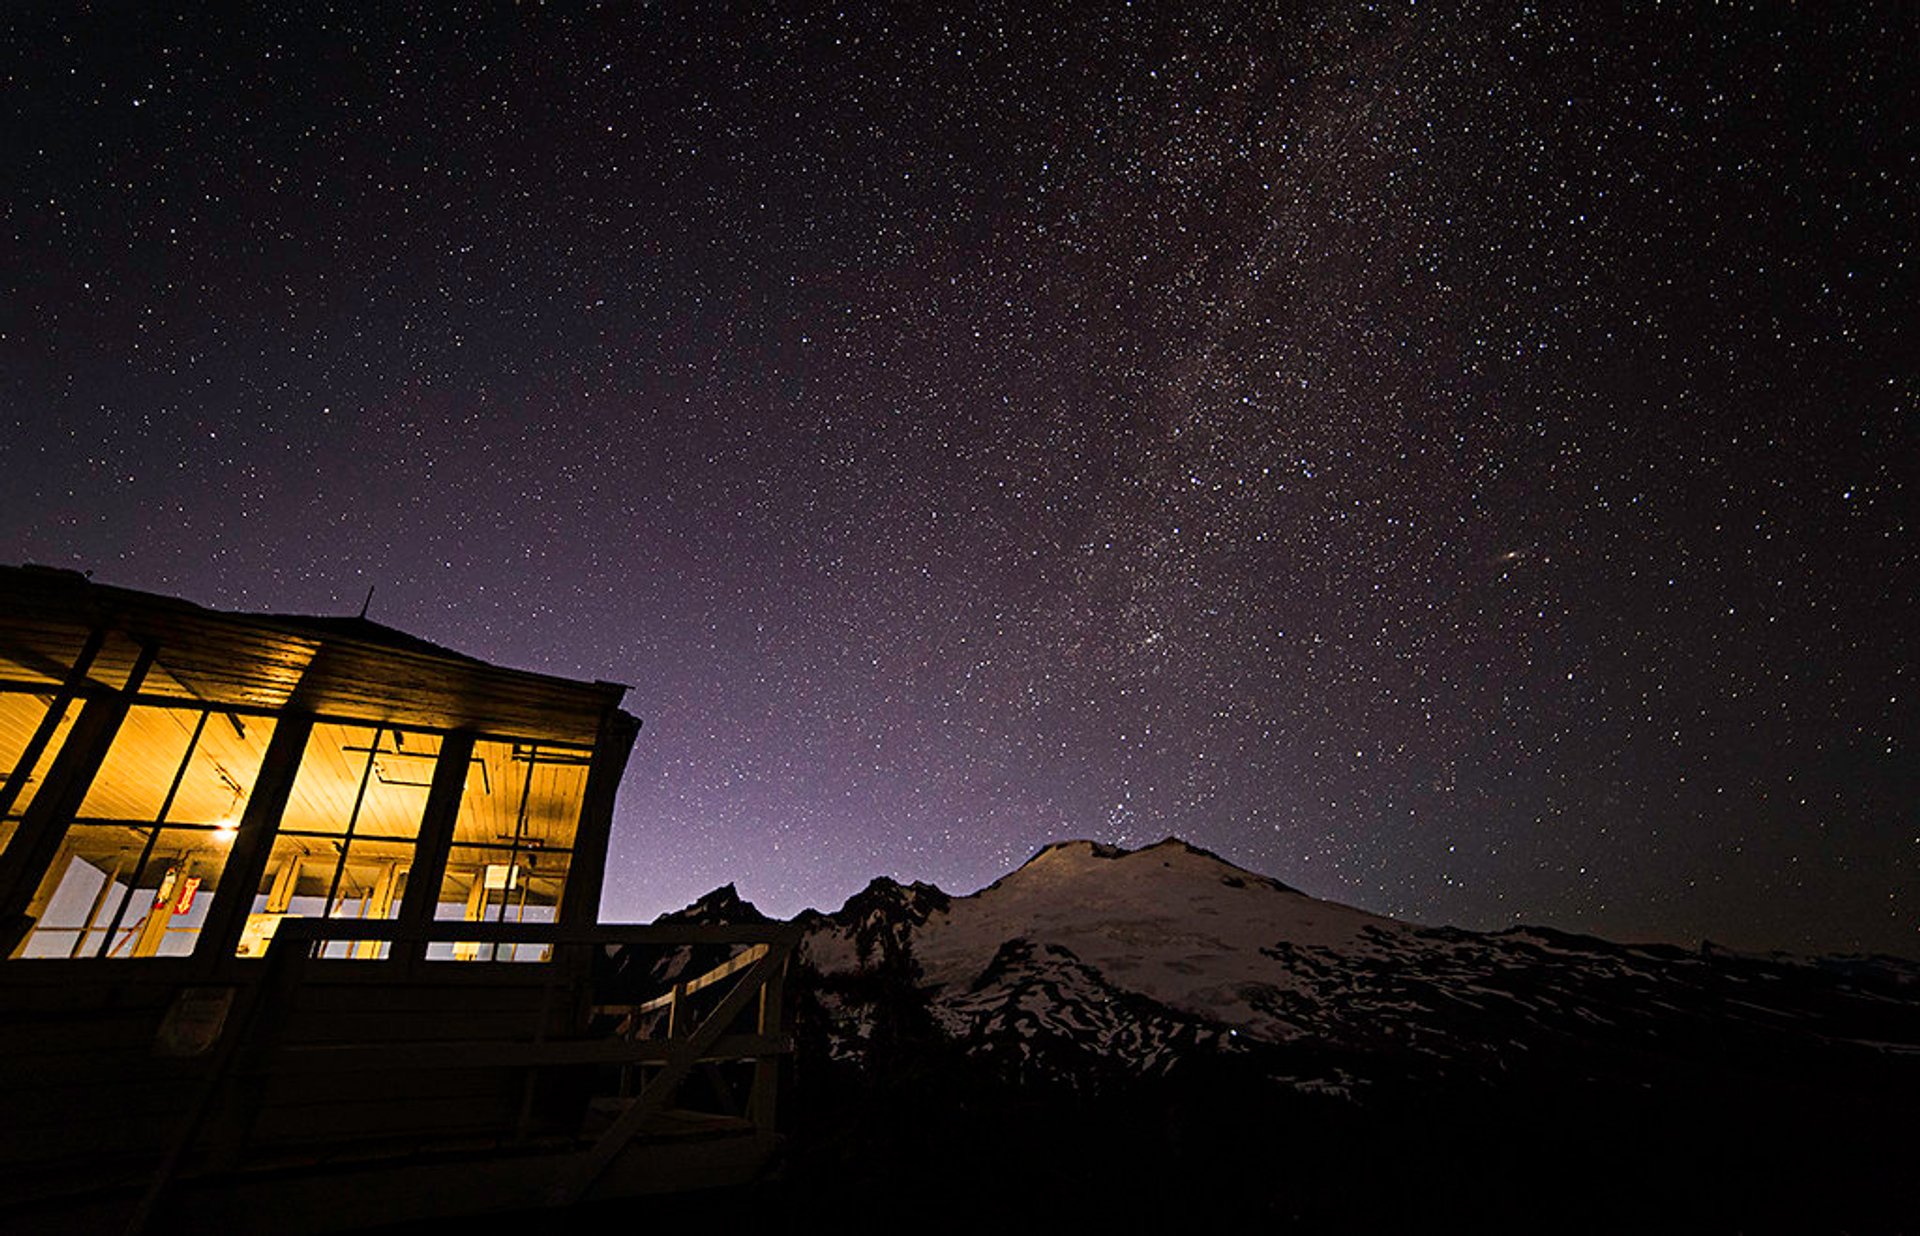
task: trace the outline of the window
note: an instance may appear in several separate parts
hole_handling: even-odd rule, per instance
[[[72,701],[58,720],[54,730],[30,769],[20,768],[35,735],[51,710],[55,699],[53,689],[44,691],[0,691],[0,787],[5,787],[20,773],[19,791],[0,817],[0,854],[4,853],[22,817],[34,798],[81,709],[80,701]]]
[[[137,706],[128,711],[32,903],[35,926],[20,950],[27,957],[144,957],[188,954],[193,950],[274,727],[274,720],[213,709]]]
[[[482,741],[475,746],[435,915],[441,920],[544,923],[556,922],[563,897],[582,805],[591,753],[587,749],[532,743]],[[433,946],[427,955],[465,960],[544,960],[550,951],[543,947],[465,943]]]
[[[435,735],[389,727],[318,724],[312,730],[237,951],[240,956],[263,956],[279,924],[289,915],[386,920],[398,917],[442,740]],[[381,941],[324,943],[321,956],[372,958],[386,956],[390,945]]]

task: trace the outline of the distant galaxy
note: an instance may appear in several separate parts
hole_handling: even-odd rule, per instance
[[[1492,928],[1527,922],[1630,939],[1920,955],[1914,508],[1920,24],[1901,6],[924,5],[824,10],[706,5],[262,6],[241,13],[27,3],[0,12],[7,255],[0,263],[0,561],[46,563],[228,609],[353,614],[374,586],[371,618],[515,668],[626,682],[645,726],[621,795],[603,917],[644,920],[728,881],[770,913],[834,906],[878,874],[972,892],[1055,839],[1140,845],[1174,834],[1317,895],[1421,922]]]

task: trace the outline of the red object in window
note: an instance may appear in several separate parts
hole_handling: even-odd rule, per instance
[[[183,915],[189,912],[202,881],[200,876],[190,876],[182,882],[180,894],[173,908],[173,914],[178,915]]]

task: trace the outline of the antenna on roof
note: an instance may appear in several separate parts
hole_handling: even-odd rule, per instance
[[[367,594],[360,611],[358,617],[363,620],[367,618],[368,609],[375,590],[376,585],[370,585]]]

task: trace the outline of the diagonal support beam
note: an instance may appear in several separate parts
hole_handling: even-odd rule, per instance
[[[753,999],[786,961],[787,949],[778,949],[761,956],[692,1035],[672,1042],[675,1048],[664,1069],[650,1081],[628,1109],[604,1133],[591,1150],[585,1152],[576,1170],[549,1196],[549,1206],[563,1207],[582,1199],[632,1139],[648,1116],[661,1109],[700,1058],[707,1054]]]

